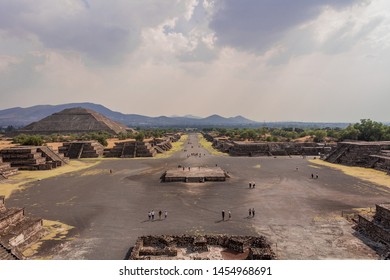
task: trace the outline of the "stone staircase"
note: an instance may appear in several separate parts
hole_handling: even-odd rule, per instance
[[[6,249],[5,247],[0,244],[0,261],[3,260],[18,260],[19,258],[14,255],[11,250]]]
[[[154,157],[157,153],[155,149],[150,143],[146,142],[125,141],[127,142],[121,142],[115,143],[115,145],[106,155],[106,157],[131,158],[138,157]]]
[[[75,142],[63,143],[63,146],[59,148],[59,151],[65,155],[66,156],[72,159],[87,158],[97,158],[103,156],[104,152],[104,147],[99,143],[95,141],[79,141]]]
[[[340,158],[348,151],[349,147],[346,145],[341,145],[338,147],[333,151],[325,157],[325,161],[332,163],[337,163]]]
[[[42,152],[42,155],[46,157],[46,161],[48,162],[52,162],[56,164],[56,167],[58,167],[68,164],[68,159],[64,157],[64,155],[63,154],[54,152],[52,149],[46,146],[42,146],[38,148],[38,151]]]
[[[2,158],[0,158],[0,181],[6,179],[10,178],[9,177],[17,174],[18,170],[17,168],[13,168],[10,163],[4,163],[2,160]]]
[[[0,243],[7,253],[12,253],[17,259],[24,259],[22,252],[37,241],[47,234],[47,233],[42,224],[42,219],[36,218],[26,217],[23,208],[5,208],[4,197],[0,195]]]

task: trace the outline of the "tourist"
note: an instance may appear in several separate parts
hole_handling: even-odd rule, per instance
[[[250,181],[249,183],[249,188],[253,187],[252,186],[252,183]]]
[[[150,222],[151,218],[151,212],[149,210],[148,215],[148,219]]]
[[[110,174],[114,173],[113,172],[112,169],[109,170]]]
[[[314,178],[314,174],[312,172],[311,177],[313,180]]]
[[[231,218],[231,211],[229,209],[228,214],[229,221]]]
[[[250,207],[249,209],[249,217],[253,216],[252,215],[252,211]]]
[[[224,222],[225,215],[225,211],[223,209],[222,211],[222,219]]]
[[[168,214],[167,210],[165,210],[164,215],[164,219],[167,219]]]
[[[160,209],[159,212],[159,220],[161,220],[162,211]]]
[[[155,214],[153,209],[151,213],[152,220],[154,220],[154,216]]]
[[[316,179],[318,179],[319,178],[317,173],[316,175]]]
[[[252,188],[255,188],[255,182],[252,183]]]
[[[254,218],[255,214],[255,209],[253,207],[252,211],[252,215]]]

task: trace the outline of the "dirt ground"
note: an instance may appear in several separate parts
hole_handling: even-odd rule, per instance
[[[369,243],[355,234],[351,224],[340,214],[359,208],[369,208],[376,204],[390,201],[390,189],[346,174],[342,171],[297,157],[290,158],[284,157],[234,157],[214,155],[200,145],[196,134],[191,134],[180,151],[167,158],[155,159],[105,159],[88,169],[31,182],[20,191],[14,192],[6,202],[8,206],[25,207],[26,213],[71,226],[66,241],[55,241],[62,246],[53,247],[53,243],[43,244],[37,258],[70,259],[124,259],[129,249],[140,235],[199,233],[206,234],[265,235],[270,241],[279,259],[375,259],[380,258]],[[179,166],[218,166],[228,171],[231,177],[227,182],[186,183],[160,183],[160,177],[163,171]],[[168,219],[149,221],[147,215],[152,209],[156,212],[168,210]],[[232,219],[222,222],[221,211],[231,211]],[[255,217],[249,217],[248,208],[255,208]],[[192,153],[201,153],[202,157],[186,157]],[[250,181],[257,183],[255,188],[247,187]],[[317,174],[319,179],[312,179],[311,174]],[[111,168],[114,174],[108,173]]]

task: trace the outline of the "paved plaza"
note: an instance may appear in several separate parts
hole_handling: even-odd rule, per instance
[[[7,201],[8,206],[25,207],[26,213],[48,220],[55,220],[74,227],[69,233],[66,240],[53,249],[48,242],[42,246],[39,256],[57,259],[124,259],[138,237],[143,235],[202,234],[265,235],[270,241],[279,259],[377,259],[378,256],[369,244],[356,237],[351,223],[341,217],[342,213],[358,208],[372,207],[377,203],[390,202],[389,189],[346,175],[340,171],[311,163],[308,158],[294,157],[233,157],[212,155],[198,143],[198,134],[190,134],[182,149],[169,158],[154,159],[104,159],[93,168],[35,182],[23,191],[15,192]],[[221,182],[170,182],[160,183],[161,174],[170,169],[177,169],[179,165],[196,169],[218,167],[228,172],[230,178]],[[157,216],[149,221],[148,212],[167,212],[167,218]],[[221,211],[231,211],[231,219],[222,221]],[[249,210],[254,208],[257,214],[249,216]],[[256,183],[256,188],[249,188],[249,182]],[[318,175],[318,179],[312,179],[311,174]]]

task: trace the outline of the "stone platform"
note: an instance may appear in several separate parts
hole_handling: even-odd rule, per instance
[[[227,175],[223,169],[219,167],[179,167],[177,168],[168,170],[162,174],[161,178],[162,182],[195,182],[216,181],[226,181]]]

